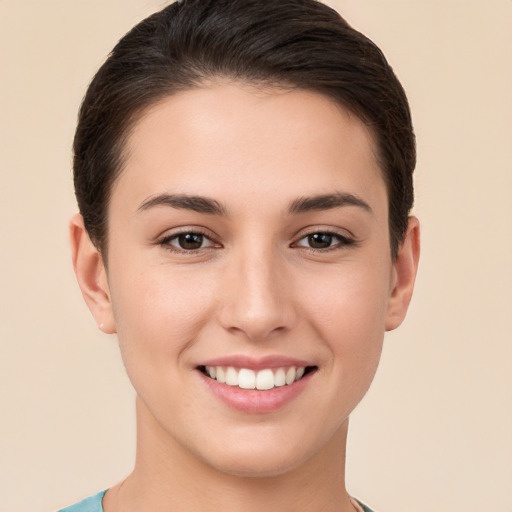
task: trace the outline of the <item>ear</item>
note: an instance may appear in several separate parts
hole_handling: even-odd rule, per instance
[[[412,296],[419,258],[420,252],[420,236],[419,223],[418,219],[414,217],[410,217],[405,238],[399,248],[397,257],[393,265],[392,286],[391,293],[389,301],[385,327],[387,331],[394,330],[401,324],[405,317]]]
[[[78,213],[70,220],[70,239],[73,267],[83,296],[96,322],[101,330],[108,334],[116,333],[116,328],[113,313],[106,271],[103,260],[98,250],[92,242],[84,226],[83,217]]]

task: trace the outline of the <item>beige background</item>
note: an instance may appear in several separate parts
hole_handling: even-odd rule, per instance
[[[423,223],[423,252],[416,294],[406,324],[387,338],[382,363],[372,390],[353,415],[348,453],[348,489],[380,511],[449,512],[512,511],[512,157],[511,131],[512,107],[512,2],[508,0],[331,0],[350,22],[377,42],[388,57],[407,90],[413,110],[419,146],[416,213]],[[98,332],[81,298],[72,273],[67,242],[67,220],[75,210],[70,171],[70,149],[78,105],[90,78],[118,38],[142,17],[164,5],[160,0],[0,0],[0,216],[1,222],[0,287],[0,509],[11,512],[49,512],[112,484],[127,474],[133,461],[134,435],[133,396],[119,358],[115,339]]]

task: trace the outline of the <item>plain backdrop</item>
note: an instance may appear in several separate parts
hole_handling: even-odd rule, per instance
[[[422,222],[422,256],[416,292],[407,321],[399,330],[387,336],[381,365],[371,391],[352,416],[348,452],[348,490],[379,511],[451,512],[512,511],[512,129],[512,2],[508,0],[333,0],[329,3],[381,47],[407,90],[413,113],[418,142],[415,213]],[[0,509],[11,512],[50,512],[111,485],[128,475],[134,458],[134,398],[117,350],[116,339],[99,333],[83,302],[72,271],[67,239],[67,222],[76,209],[72,187],[70,151],[78,107],[90,78],[118,39],[139,20],[165,5],[158,0],[0,0],[0,339]]]

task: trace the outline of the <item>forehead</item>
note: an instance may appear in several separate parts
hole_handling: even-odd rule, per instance
[[[243,206],[246,191],[284,200],[313,193],[329,193],[340,188],[350,192],[381,195],[385,187],[376,157],[375,144],[370,130],[355,116],[330,99],[317,93],[301,90],[263,89],[237,84],[215,84],[171,95],[148,109],[134,126],[126,145],[124,169],[113,191],[113,201],[119,193],[125,201],[136,203],[153,194],[164,192],[201,194],[226,197]]]

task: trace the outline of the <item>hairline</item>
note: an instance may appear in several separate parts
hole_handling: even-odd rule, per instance
[[[378,140],[378,132],[352,107],[343,102],[333,94],[329,94],[327,88],[298,85],[288,81],[269,78],[259,78],[237,77],[230,74],[215,73],[208,76],[203,73],[198,73],[198,79],[189,84],[168,89],[156,94],[148,101],[139,105],[127,116],[118,139],[117,156],[118,163],[110,176],[105,202],[104,228],[103,241],[96,246],[106,265],[109,238],[108,233],[110,202],[118,182],[123,174],[130,156],[130,142],[136,128],[142,120],[170,98],[179,94],[195,90],[202,90],[227,85],[234,85],[267,94],[273,91],[289,92],[294,91],[303,91],[313,93],[328,99],[332,104],[344,114],[356,117],[364,126],[371,140],[370,147],[382,180],[386,189],[386,198],[388,205],[388,230],[393,258],[397,248],[393,248],[393,236],[390,212],[390,190]]]

